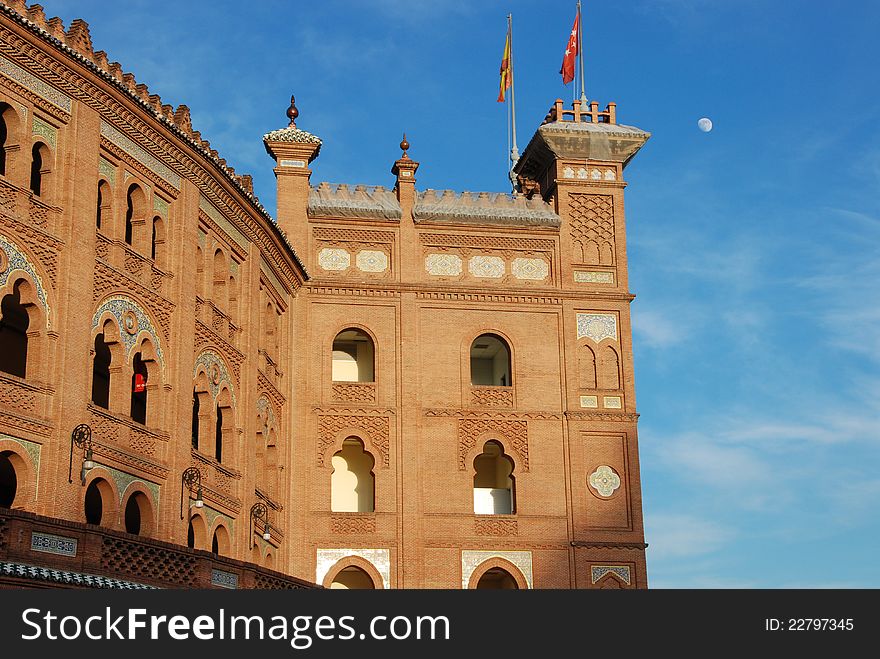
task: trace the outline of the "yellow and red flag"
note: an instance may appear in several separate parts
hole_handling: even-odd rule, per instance
[[[511,43],[511,36],[510,29],[508,29],[500,71],[500,86],[499,95],[497,101],[504,102],[505,98],[506,90],[511,87],[512,83]]]
[[[567,84],[574,80],[575,76],[575,62],[578,51],[580,24],[580,11],[578,10],[566,48],[564,55],[560,72],[563,78],[563,84]]]

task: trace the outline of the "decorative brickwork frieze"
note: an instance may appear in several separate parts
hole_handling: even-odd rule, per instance
[[[460,418],[458,431],[459,441],[459,470],[468,470],[467,456],[476,445],[478,438],[485,442],[489,439],[497,439],[517,453],[520,459],[520,465],[523,471],[529,471],[528,432],[528,425],[526,421],[517,421],[491,418],[483,419]]]
[[[569,197],[570,208],[569,215],[569,233],[575,247],[574,262],[590,265],[613,265],[615,250],[613,199],[610,195],[603,195],[572,193]]]
[[[318,466],[325,466],[327,449],[336,443],[338,434],[342,431],[348,429],[362,432],[365,440],[369,440],[369,446],[378,451],[380,458],[379,462],[384,469],[389,467],[390,422],[386,416],[369,416],[365,414],[324,414],[318,416],[318,436],[317,459]]]

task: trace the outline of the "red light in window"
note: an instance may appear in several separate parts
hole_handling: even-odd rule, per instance
[[[139,373],[135,374],[134,387],[134,393],[143,393],[146,389],[146,380],[143,374]]]

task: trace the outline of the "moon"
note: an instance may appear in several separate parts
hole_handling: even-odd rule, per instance
[[[700,130],[707,133],[711,131],[713,127],[712,121],[708,117],[703,117],[698,120],[697,124]]]

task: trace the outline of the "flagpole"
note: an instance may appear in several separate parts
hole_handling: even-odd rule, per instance
[[[519,160],[519,155],[516,136],[515,92],[515,80],[513,63],[512,28],[512,14],[508,14],[508,37],[510,41],[510,60],[509,65],[511,81],[511,92],[510,96],[511,104],[511,112],[512,134],[513,144],[510,153],[510,159],[511,163],[509,172],[509,176],[514,192],[516,189],[515,178],[513,173],[513,169]]]
[[[583,23],[581,9],[581,0],[578,0],[577,4],[578,20],[578,57],[580,69],[581,97],[581,104],[582,109],[586,109],[587,99],[585,92],[584,73],[583,52],[582,39]]]

